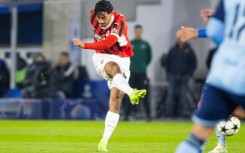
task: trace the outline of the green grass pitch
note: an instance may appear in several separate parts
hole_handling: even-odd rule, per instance
[[[2,120],[0,123],[0,153],[96,153],[97,145],[103,133],[104,122],[88,121],[10,121]],[[154,122],[150,123],[142,122],[119,122],[118,126],[109,142],[108,147],[109,153],[173,153],[178,143],[186,137],[190,131],[191,127],[191,122]],[[245,129],[242,127],[237,135],[227,138],[228,146],[228,151],[231,153],[245,153]],[[206,148],[205,153],[216,145],[216,138],[213,134]]]

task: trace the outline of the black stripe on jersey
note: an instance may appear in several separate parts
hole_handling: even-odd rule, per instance
[[[123,35],[122,34],[122,32],[124,28],[124,22],[122,21],[120,22],[121,26],[119,33],[119,36]]]
[[[101,53],[106,53],[106,51],[105,50],[101,50]]]
[[[113,46],[108,49],[111,50],[113,53],[114,51],[114,47]]]
[[[100,32],[99,30],[99,35],[101,35],[102,36],[104,29],[101,28]]]
[[[101,30],[99,31],[99,35],[102,39],[103,30],[102,27]]]
[[[96,14],[94,13],[91,18],[91,23],[92,25],[96,16]]]
[[[117,23],[114,23],[114,28],[116,29],[118,25]]]
[[[122,52],[122,47],[118,44],[120,43],[117,43],[115,44],[118,49],[119,52]]]
[[[104,50],[105,53],[110,53],[108,54],[112,53],[107,49]]]

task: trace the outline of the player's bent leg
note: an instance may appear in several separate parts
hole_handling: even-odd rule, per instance
[[[241,119],[245,119],[245,111],[243,107],[239,106],[234,110],[233,115],[234,116],[235,116]]]
[[[175,152],[176,153],[202,153],[203,149],[203,147],[206,141],[210,136],[214,130],[214,127],[207,127],[197,123],[195,123],[195,125],[192,131],[192,134],[183,142],[179,145]]]
[[[198,123],[195,123],[194,127],[192,131],[193,134],[197,136],[200,140],[206,141],[210,136],[213,132],[215,128],[214,126],[204,126]]]
[[[211,151],[208,153],[226,153],[227,152],[226,149],[226,139],[224,135],[219,132],[217,128],[216,129],[216,135],[218,139],[218,145]]]
[[[216,127],[216,135],[218,139],[218,145],[211,151],[208,153],[227,153],[226,137],[225,135],[221,134],[219,130]],[[243,108],[239,106],[234,110],[233,115],[238,117],[241,118],[245,118],[245,112]]]
[[[216,135],[218,139],[218,145],[226,146],[226,139],[225,135],[221,134],[221,133],[216,127]]]
[[[219,145],[219,144],[211,151],[207,153],[227,153],[226,146],[222,145]]]
[[[111,90],[110,97],[109,106],[109,110],[106,117],[105,122],[105,127],[103,136],[98,146],[98,151],[103,152],[108,152],[107,147],[107,145],[108,141],[116,127],[119,120],[120,114],[119,116],[120,110],[120,109],[122,101],[124,94],[123,92],[116,88],[112,88]]]
[[[111,78],[112,78],[112,82],[113,86],[114,86],[118,89],[127,94],[130,98],[130,102],[134,105],[139,103],[139,99],[144,98],[146,94],[146,90],[144,89],[142,90],[132,89],[129,85],[125,77],[121,72],[120,68],[118,64],[114,62],[109,62],[105,64],[104,68],[107,75]]]
[[[137,104],[135,105],[139,104],[139,100],[145,97],[145,96],[147,92],[145,89],[140,90],[134,89],[133,89],[132,93],[129,95],[130,101],[133,105]]]
[[[105,71],[110,78],[112,78],[116,75],[120,73],[121,73],[120,66],[115,62],[111,61],[107,63],[106,63],[104,67]]]
[[[130,95],[133,90],[129,85],[126,79],[121,72],[119,65],[116,63],[111,61],[111,62],[106,63],[104,67],[104,69],[107,75],[111,78],[112,78],[112,82],[113,86],[114,86],[120,90],[128,95]]]

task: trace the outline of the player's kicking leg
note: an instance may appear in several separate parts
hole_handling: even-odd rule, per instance
[[[227,152],[226,137],[227,136],[225,136],[218,131],[216,127],[216,135],[218,139],[218,145],[211,151],[208,153],[225,153]],[[241,107],[237,107],[233,113],[233,115],[239,117],[240,119],[244,119],[245,117],[245,112],[243,108]]]
[[[208,153],[226,153],[227,152],[226,147],[226,139],[225,135],[221,134],[216,127],[216,135],[218,139],[218,145],[211,151]]]
[[[204,86],[203,95],[201,101],[200,106],[195,113],[192,118],[195,123],[194,127],[190,136],[183,142],[179,145],[175,153],[199,153],[203,152],[203,150],[205,143],[210,136],[214,130],[216,125],[219,121],[223,120],[229,117],[229,116],[235,109],[237,104],[235,103],[240,103],[243,101],[242,97],[232,96],[234,95],[214,87],[211,85],[207,84]],[[230,96],[232,97],[232,101],[226,100],[228,99],[224,96]],[[234,100],[233,102],[233,97],[235,97]]]
[[[202,153],[203,151],[204,146],[205,142],[209,137],[212,133],[214,129],[214,127],[210,127],[201,125],[202,124],[195,123],[194,128],[193,127],[192,133],[185,141],[180,144],[175,152],[176,153]]]
[[[115,87],[121,91],[129,96],[130,100],[130,102],[134,105],[139,103],[139,99],[144,98],[145,94],[146,96],[146,91],[145,89],[141,90],[133,89],[129,86],[127,79],[125,77],[121,72],[120,68],[118,64],[114,62],[108,62],[105,66],[104,68],[107,75],[111,78],[112,78],[112,86]]]
[[[130,100],[133,105],[139,103],[139,99],[143,98],[146,94],[146,90],[140,90],[132,89],[125,78],[121,73],[120,68],[118,64],[114,62],[108,62],[105,66],[104,68],[107,75],[111,78],[112,78],[112,84],[113,88],[111,89],[109,105],[109,110],[106,116],[105,123],[105,127],[103,136],[98,146],[98,151],[103,152],[108,152],[107,149],[107,145],[108,141],[112,134],[119,120],[120,114],[119,116],[122,100],[125,92],[130,98]]]

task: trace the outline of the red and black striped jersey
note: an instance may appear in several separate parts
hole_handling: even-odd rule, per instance
[[[90,20],[92,25],[92,29],[94,33],[94,40],[95,42],[99,42],[105,40],[109,35],[113,35],[117,37],[118,39],[116,43],[111,47],[109,49],[101,50],[96,50],[96,53],[112,54],[117,55],[124,57],[130,57],[134,55],[132,48],[132,46],[128,38],[128,26],[125,17],[121,14],[115,11],[111,12],[113,13],[111,21],[107,27],[103,28],[101,28],[96,17],[96,15],[93,10],[92,10],[90,14]]]

